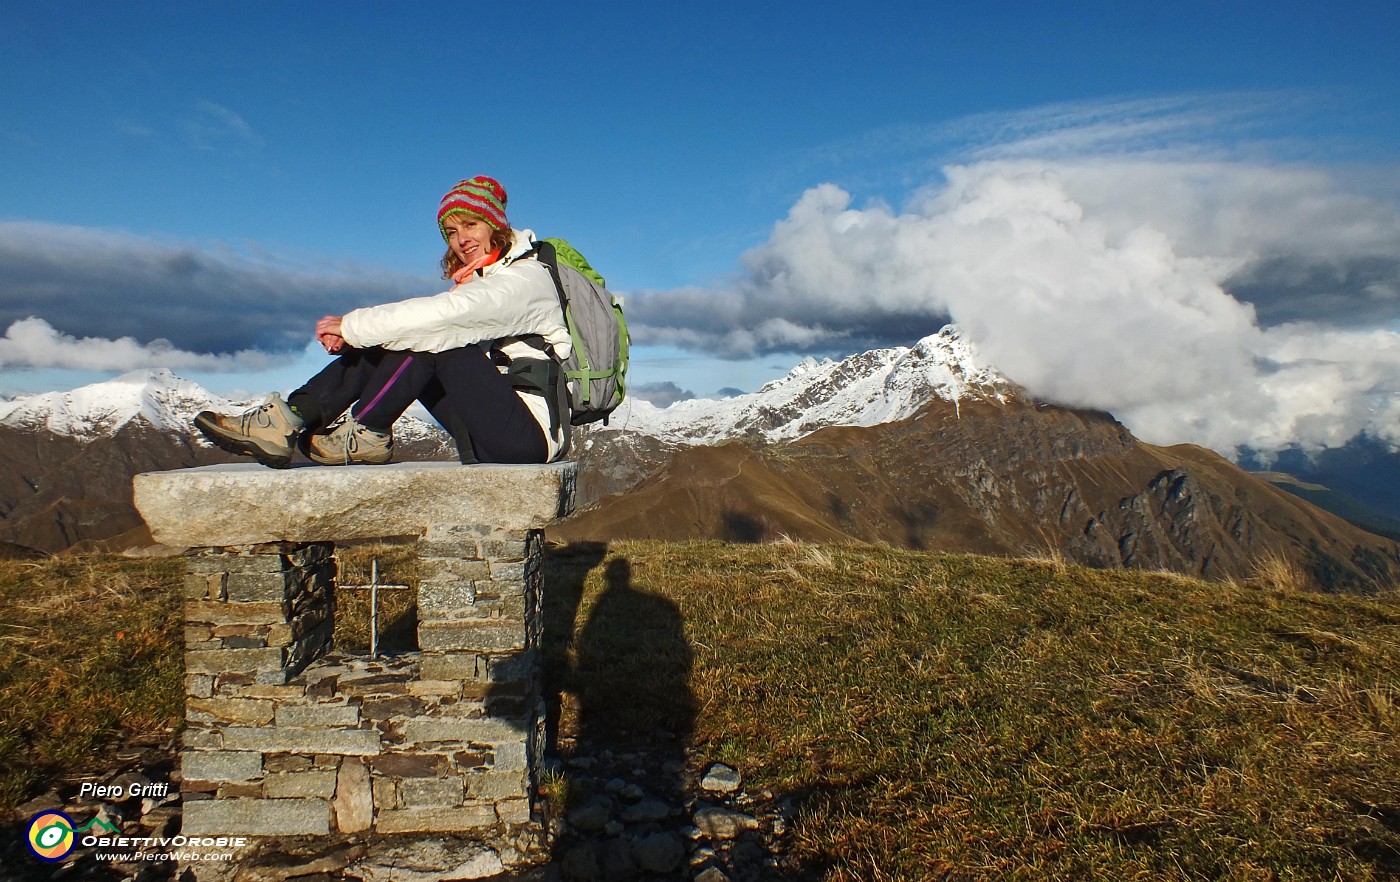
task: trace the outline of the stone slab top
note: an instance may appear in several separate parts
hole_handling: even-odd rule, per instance
[[[507,531],[538,529],[572,512],[577,463],[565,462],[542,465],[492,465],[435,462],[333,467],[307,465],[279,471],[251,463],[228,464],[135,475],[133,483],[135,505],[158,543],[178,547],[240,546],[276,542],[342,541],[427,534],[431,528],[471,527]]]

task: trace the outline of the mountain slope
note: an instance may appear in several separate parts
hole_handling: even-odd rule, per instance
[[[74,546],[123,548],[151,543],[132,502],[131,477],[139,473],[235,461],[234,457],[210,445],[192,429],[191,420],[202,409],[237,413],[256,402],[224,400],[166,370],[136,372],[68,392],[37,395],[0,403],[0,541],[54,553]],[[402,458],[452,458],[451,445],[442,431],[410,416],[396,424],[396,449]]]
[[[551,532],[559,538],[718,538],[751,542],[787,536],[822,541],[863,541],[920,549],[1060,557],[1097,566],[1163,569],[1211,577],[1247,577],[1260,560],[1285,557],[1328,587],[1370,588],[1395,585],[1400,546],[1344,522],[1198,448],[1145,446],[1107,414],[1066,409],[1037,402],[989,366],[950,327],[914,345],[866,352],[836,362],[807,360],[757,392],[717,401],[693,399],[662,410],[637,400],[620,407],[610,424],[576,432],[581,512]],[[224,401],[166,371],[151,371],[76,390],[0,404],[0,541],[52,551],[104,542],[120,548],[148,541],[131,506],[130,476],[138,472],[229,460],[190,431],[190,419],[201,408],[237,412],[252,403]],[[396,459],[453,459],[452,445],[437,427],[406,417],[396,427]]]
[[[632,491],[610,495],[552,531],[561,539],[623,538],[769,540],[785,535],[803,540],[880,542],[913,549],[1063,557],[1089,565],[1169,570],[1214,578],[1247,577],[1264,557],[1287,556],[1327,587],[1368,588],[1394,585],[1400,573],[1400,547],[1361,530],[1251,476],[1211,452],[1191,446],[1160,448],[1142,444],[1107,414],[1066,410],[1008,397],[1001,401],[934,401],[912,419],[874,426],[826,428],[786,444],[739,444],[680,450],[661,470]]]

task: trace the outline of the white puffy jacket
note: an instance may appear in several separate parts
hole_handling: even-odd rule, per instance
[[[572,349],[555,286],[547,267],[528,255],[536,241],[531,230],[513,230],[513,243],[507,254],[495,263],[477,271],[476,278],[438,294],[353,310],[343,317],[341,335],[349,345],[359,348],[378,346],[394,350],[440,352],[475,343],[490,344],[513,357],[538,352],[513,338],[529,335],[541,335],[559,359],[567,358]],[[544,431],[549,444],[549,460],[557,459],[566,446],[568,414],[564,413],[560,425],[552,432],[548,404],[542,396],[516,391]]]

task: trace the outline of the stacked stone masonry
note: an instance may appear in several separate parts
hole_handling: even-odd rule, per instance
[[[398,463],[375,467],[266,469],[252,464],[231,464],[135,476],[134,502],[158,543],[188,549],[185,587],[187,724],[182,753],[183,831],[187,836],[356,836],[372,834],[467,838],[519,861],[538,853],[541,830],[531,802],[544,739],[539,671],[542,529],[572,511],[576,473],[573,462],[540,466]],[[334,543],[411,536],[418,542],[417,650],[379,659],[337,652],[333,645],[337,573]]]
[[[419,651],[380,659],[334,653],[332,646],[336,568],[334,546],[327,542],[207,548],[189,555],[186,582],[186,662],[187,726],[182,757],[185,835],[259,835],[448,832],[516,842],[535,831],[531,802],[544,734],[539,669],[542,532],[536,529],[500,533],[484,527],[434,527],[419,542],[421,580],[417,600]]]

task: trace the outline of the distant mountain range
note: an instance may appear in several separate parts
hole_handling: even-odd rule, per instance
[[[580,513],[550,531],[559,538],[711,538],[755,542],[780,538],[875,542],[939,550],[1051,556],[1096,565],[1163,569],[1215,577],[1246,577],[1260,558],[1286,554],[1331,588],[1394,585],[1400,572],[1400,545],[1342,520],[1201,448],[1146,446],[1107,414],[1064,409],[1035,401],[988,365],[950,327],[909,347],[874,350],[837,361],[807,360],[756,392],[719,400],[687,400],[663,409],[629,400],[608,423],[576,432],[575,453],[581,463]],[[257,402],[223,400],[163,369],[132,374],[67,393],[47,393],[0,404],[0,541],[51,552],[71,548],[124,548],[150,542],[129,501],[131,474],[230,460],[190,431],[190,419],[202,408],[238,412]],[[406,416],[396,427],[396,456],[401,459],[454,459],[451,441],[437,426]]]
[[[208,408],[236,414],[258,402],[225,400],[165,369],[136,372],[68,392],[44,393],[0,403],[0,542],[46,552],[98,549],[120,550],[152,542],[132,504],[131,477],[141,472],[183,468],[236,460],[208,443],[191,428],[194,414]],[[450,439],[434,425],[406,416],[398,427],[397,447],[409,458],[454,458]]]
[[[1188,444],[1164,448],[1143,444],[1108,414],[1065,409],[1036,401],[984,363],[952,326],[912,346],[872,351],[838,361],[807,362],[755,393],[719,401],[683,401],[661,410],[639,401],[618,412],[609,426],[590,429],[579,444],[582,495],[590,507],[553,531],[559,538],[710,538],[756,542],[786,536],[817,541],[885,542],[903,547],[1060,557],[1092,565],[1162,569],[1214,577],[1248,577],[1261,559],[1285,554],[1326,586],[1394,585],[1400,568],[1397,544],[1353,525],[1205,450]]]
[[[1314,452],[1292,449],[1267,457],[1256,454],[1247,454],[1241,463],[1248,469],[1287,475],[1296,480],[1280,484],[1291,491],[1307,493],[1297,482],[1322,488],[1327,494],[1306,497],[1327,508],[1333,498],[1348,518],[1355,517],[1383,531],[1400,529],[1400,453],[1375,437],[1363,435],[1354,438],[1341,447]]]

